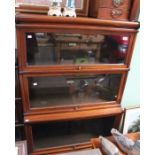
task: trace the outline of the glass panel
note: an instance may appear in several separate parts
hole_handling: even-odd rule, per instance
[[[89,75],[66,76],[60,77],[62,76],[54,77],[32,77],[28,79],[29,85],[29,94],[30,106],[31,108],[36,107],[57,106],[87,104],[93,104],[101,102],[111,101],[116,100],[117,95],[121,77],[121,75],[117,74],[112,74],[94,75]]]
[[[94,35],[86,34],[71,34],[49,33],[26,33],[26,37],[27,57],[27,61],[28,65],[52,65],[75,64],[113,64],[117,64],[124,63],[127,54],[129,38],[128,36],[120,36],[104,35],[98,34]]]
[[[88,120],[74,121],[55,122],[46,124],[40,124],[32,125],[32,132],[34,145],[34,149],[38,149],[50,147],[60,146],[73,144],[80,143],[89,142],[91,138],[96,138],[102,135],[103,136],[110,136],[110,131],[113,126],[114,122],[114,117],[110,117],[106,118],[101,118]]]

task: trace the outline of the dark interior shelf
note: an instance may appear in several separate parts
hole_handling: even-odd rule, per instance
[[[97,119],[73,121],[56,122],[44,124],[36,124],[32,126],[32,130],[34,141],[34,149],[36,150],[38,149],[51,147],[68,145],[73,144],[81,143],[90,141],[91,138],[94,138],[100,136],[100,135],[105,136],[109,136],[110,134],[110,129],[113,127],[114,117],[109,117],[105,118],[97,118]]]

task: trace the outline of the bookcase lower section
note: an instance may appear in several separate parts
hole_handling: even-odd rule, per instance
[[[52,154],[65,152],[78,150],[90,148],[92,147],[89,142],[92,138],[96,138],[102,135],[103,136],[111,136],[110,131],[112,127],[118,128],[119,120],[120,122],[122,112],[116,114],[112,114],[108,116],[105,115],[96,117],[87,118],[75,119],[57,120],[44,122],[26,123],[25,126],[28,143],[29,152],[36,155],[47,154]]]

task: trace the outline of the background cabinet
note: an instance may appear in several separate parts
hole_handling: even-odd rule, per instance
[[[16,57],[15,64],[15,140],[17,141],[25,139],[24,125],[23,120],[23,110],[22,101],[20,88],[19,75],[18,65],[17,58],[17,49],[15,52]]]
[[[92,138],[98,137],[99,135],[108,136],[112,127],[118,127],[121,118],[122,110],[120,103],[125,85],[134,46],[136,35],[138,31],[139,23],[135,22],[112,21],[82,18],[51,17],[44,15],[16,14],[16,21],[18,48],[19,64],[19,74],[24,112],[24,120],[27,140],[30,153],[37,154],[63,152],[75,149],[92,147],[88,141]]]

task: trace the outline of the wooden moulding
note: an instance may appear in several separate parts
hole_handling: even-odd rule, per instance
[[[90,65],[84,65],[80,64],[82,65],[74,65],[76,66],[68,65],[58,66],[44,67],[22,67],[21,72],[20,70],[19,74],[34,74],[45,75],[47,76],[51,74],[63,75],[68,74],[75,74],[92,73],[120,73],[129,71],[129,67],[128,69],[125,65],[94,65],[96,66]],[[80,70],[78,69],[80,66]]]
[[[42,23],[47,24],[52,23],[57,24],[59,23],[64,24],[79,25],[79,24],[83,25],[87,25],[104,26],[120,27],[133,28],[138,29],[139,27],[139,23],[137,22],[125,21],[121,21],[103,20],[90,18],[82,17],[72,18],[71,16],[70,18],[66,17],[56,17],[44,15],[40,15],[28,14],[17,13],[16,16],[16,24],[23,23]]]
[[[60,121],[69,120],[77,120],[81,119],[96,118],[111,116],[120,114],[122,113],[122,109],[119,104],[115,104],[105,108],[96,109],[90,110],[76,110],[73,112],[54,113],[50,113],[38,114],[32,115],[31,113],[29,114],[25,114],[24,118],[24,122],[27,123],[33,123],[44,122],[53,121],[57,121],[62,120]]]

